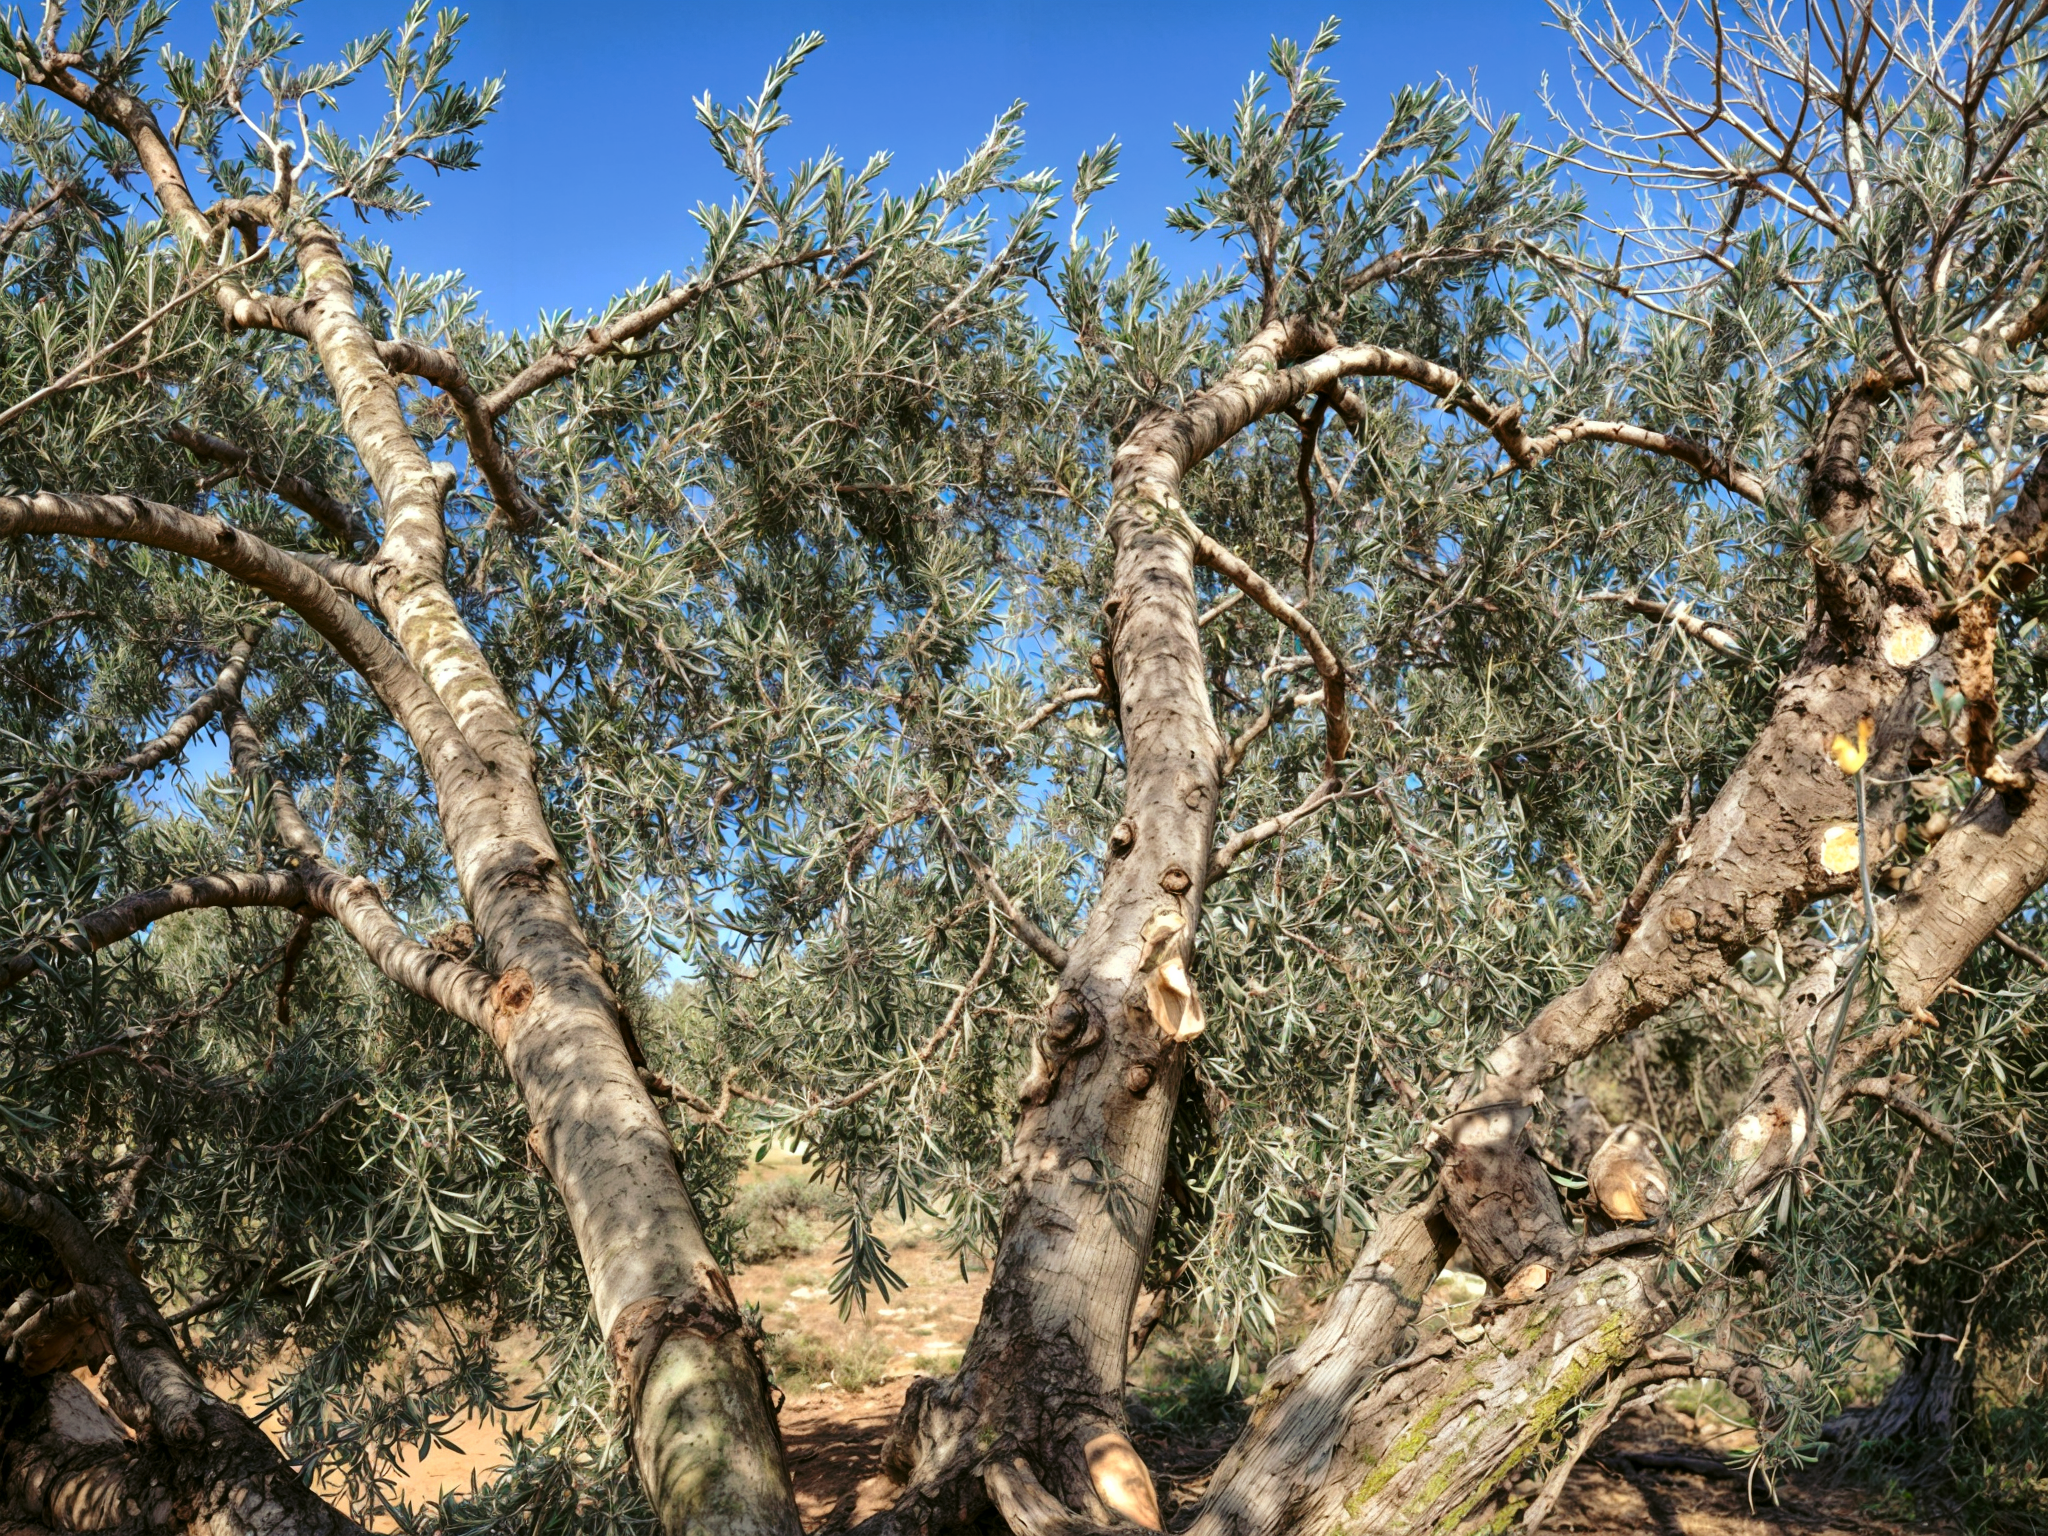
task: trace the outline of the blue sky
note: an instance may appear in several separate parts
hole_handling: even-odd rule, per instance
[[[1011,100],[1028,101],[1029,160],[1069,171],[1077,153],[1115,134],[1125,145],[1120,185],[1100,201],[1101,215],[1131,237],[1154,238],[1182,273],[1215,263],[1220,253],[1164,233],[1162,212],[1185,195],[1184,169],[1170,146],[1175,123],[1225,128],[1233,100],[1277,33],[1306,39],[1330,9],[1329,2],[1228,5],[1189,0],[1173,5],[1067,0],[996,3],[823,3],[819,0],[760,0],[744,5],[615,0],[483,0],[472,8],[459,70],[466,78],[505,77],[505,105],[484,136],[482,170],[426,182],[431,211],[388,232],[402,263],[414,270],[465,269],[497,324],[523,327],[543,308],[590,309],[637,281],[690,265],[699,247],[690,208],[729,193],[692,114],[691,100],[705,89],[733,104],[755,90],[767,65],[799,33],[816,28],[828,39],[785,97],[794,122],[781,138],[785,163],[829,146],[857,163],[878,148],[895,152],[891,183],[905,187],[960,158]],[[1541,0],[1472,0],[1451,4],[1369,2],[1342,13],[1344,39],[1331,58],[1348,102],[1351,138],[1369,138],[1396,86],[1442,74],[1477,88],[1496,108],[1534,113],[1541,76],[1566,77],[1566,52]],[[397,20],[404,0],[311,0],[299,17],[310,44],[322,50]],[[175,33],[196,42],[205,8],[184,0]],[[356,100],[367,107],[376,87],[365,81]]]

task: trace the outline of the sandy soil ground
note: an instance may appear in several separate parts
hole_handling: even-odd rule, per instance
[[[880,1449],[913,1376],[953,1369],[978,1314],[985,1277],[962,1269],[937,1240],[935,1223],[915,1220],[880,1228],[908,1289],[843,1319],[826,1291],[835,1249],[831,1242],[786,1259],[743,1267],[732,1277],[739,1297],[760,1306],[766,1331],[805,1351],[815,1375],[835,1374],[788,1396],[780,1417],[802,1516],[808,1529],[849,1525],[891,1502],[896,1488],[880,1473]],[[1572,1479],[1544,1530],[1586,1536],[1852,1536],[1949,1531],[1947,1526],[1903,1523],[1819,1475],[1782,1480],[1775,1489],[1753,1485],[1728,1468],[1724,1457],[1754,1441],[1703,1409],[1699,1419],[1662,1404],[1625,1413]],[[1197,1436],[1142,1420],[1133,1437],[1157,1477],[1169,1527],[1186,1523],[1205,1490],[1208,1470],[1227,1447],[1234,1429],[1226,1423]],[[439,1447],[411,1466],[401,1491],[416,1504],[488,1476],[502,1453],[502,1435],[494,1424],[458,1425],[452,1447]],[[774,1156],[750,1173],[754,1180],[801,1176],[801,1164]],[[516,1382],[539,1377],[515,1343],[508,1349],[508,1372]],[[1433,1299],[1446,1304],[1469,1300],[1451,1279]]]

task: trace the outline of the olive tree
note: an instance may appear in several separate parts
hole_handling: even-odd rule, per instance
[[[2041,1331],[2027,1257],[2041,1230],[2035,1182],[2032,899],[2048,877],[2034,574],[2042,533],[2040,8],[2006,4],[1944,16],[1864,5],[1791,26],[1774,8],[1560,20],[1581,88],[1541,137],[1442,87],[1402,91],[1363,145],[1345,142],[1326,29],[1275,49],[1224,131],[1180,135],[1196,191],[1173,221],[1232,260],[1188,283],[1091,221],[1117,147],[1082,157],[1061,231],[1053,177],[1019,174],[1016,113],[958,170],[903,198],[828,158],[770,170],[791,55],[744,110],[699,107],[739,195],[707,209],[698,272],[519,336],[491,330],[457,279],[413,277],[340,218],[416,207],[407,165],[461,168],[497,88],[451,84],[452,22],[406,26],[309,69],[280,9],[230,5],[207,58],[145,60],[160,14],[112,7],[12,24],[4,471],[10,703],[8,1221],[18,1232],[8,1493],[36,1524],[344,1523],[192,1369],[289,1350],[284,1444],[334,1472],[358,1518],[377,1510],[395,1445],[502,1399],[489,1339],[509,1319],[547,1330],[558,1428],[440,1524],[794,1528],[770,1385],[703,1218],[763,1139],[791,1137],[847,1195],[843,1301],[897,1285],[874,1216],[919,1202],[992,1260],[985,1308],[957,1373],[913,1382],[882,1459],[901,1492],[873,1529],[931,1531],[999,1517],[1023,1536],[1162,1524],[1125,1412],[1126,1372],[1163,1317],[1264,1368],[1250,1418],[1192,1519],[1205,1533],[1533,1528],[1623,1403],[1665,1380],[1719,1376],[1752,1405],[1772,1456],[1956,1416],[1931,1335],[2020,1344]],[[1830,1422],[1829,1400],[1873,1321],[1914,1345],[1886,1408]],[[318,114],[374,63],[393,100],[371,137],[348,144]],[[1424,1291],[1459,1249],[1490,1294],[1454,1328],[1421,1317]],[[1306,1338],[1268,1359],[1280,1308],[1317,1274],[1328,1292]],[[152,778],[210,732],[228,771],[181,787]],[[63,1373],[113,1354],[98,1405]]]

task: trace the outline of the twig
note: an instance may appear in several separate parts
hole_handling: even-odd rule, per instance
[[[1228,578],[1261,607],[1300,638],[1323,681],[1323,706],[1326,718],[1326,776],[1336,777],[1338,766],[1348,754],[1352,738],[1346,699],[1347,678],[1343,665],[1314,624],[1237,555],[1191,524],[1186,525],[1193,539],[1196,559]]]
[[[1657,846],[1642,868],[1616,919],[1611,947],[1617,951],[1624,947],[1639,925],[1644,910],[1656,887],[1660,874],[1676,850],[1686,831],[1685,821],[1675,817],[1668,824]]]
[[[1243,602],[1247,594],[1241,589],[1234,589],[1210,608],[1204,610],[1198,615],[1197,624],[1198,629],[1207,627]]]
[[[1746,653],[1738,638],[1727,628],[1701,619],[1690,611],[1689,603],[1682,602],[1669,604],[1628,594],[1602,591],[1586,594],[1586,600],[1593,602],[1614,602],[1660,622],[1668,622],[1720,654],[1735,659],[1746,659]]]
[[[1052,717],[1073,704],[1081,702],[1100,702],[1104,695],[1100,683],[1071,687],[1049,698],[1020,725],[1014,734],[1018,736],[1027,735]]]
[[[56,379],[0,412],[0,426],[5,426],[42,401],[65,392],[83,382],[93,382],[85,376],[102,361],[151,329],[169,312],[197,295],[203,288],[219,281],[253,262],[263,253],[259,251],[224,269],[211,270],[201,279],[179,288],[174,294],[119,337],[97,349]]]
[[[935,810],[936,819],[949,844],[968,866],[977,882],[1023,943],[1056,972],[1064,972],[1068,962],[1068,952],[1021,911],[996,880],[993,872],[965,846],[943,811]]]
[[[2036,968],[2048,972],[2048,959],[2038,951],[2007,934],[2002,928],[1992,928],[1991,936],[1999,945]]]
[[[1002,929],[991,909],[989,938],[979,964],[967,982],[960,990],[936,1031],[912,1059],[918,1065],[925,1065],[955,1030],[966,1014],[972,997],[978,991],[994,964],[1000,945]],[[850,1107],[869,1097],[909,1062],[896,1064],[858,1088],[836,1098],[816,1105],[813,1112],[833,1111]]]
[[[1857,1080],[1848,1086],[1848,1094],[1874,1099],[1920,1128],[1949,1148],[1957,1146],[1957,1138],[1952,1128],[1921,1104],[1905,1085],[1892,1078],[1884,1077],[1871,1077]]]
[[[1279,813],[1233,835],[1212,854],[1206,879],[1211,884],[1228,873],[1243,852],[1276,836],[1340,799],[1357,797],[1366,791],[1358,789],[1347,790],[1341,777],[1333,774],[1325,777],[1295,808]]]
[[[604,326],[589,327],[583,341],[567,347],[558,347],[527,365],[514,378],[477,401],[484,418],[494,420],[516,402],[551,383],[577,372],[587,362],[616,350],[623,343],[648,332],[688,306],[708,296],[771,272],[823,260],[831,253],[820,247],[781,257],[765,258],[720,279],[702,278],[673,289],[663,297]]]
[[[197,731],[220,710],[237,701],[253,652],[268,625],[251,625],[233,643],[213,686],[195,697],[170,723],[165,731],[116,762],[98,767],[48,786],[25,803],[18,819],[0,830],[2,835],[32,819],[43,825],[81,792],[138,776],[179,754]]]

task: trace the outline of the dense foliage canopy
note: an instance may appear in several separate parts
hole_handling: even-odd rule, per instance
[[[419,172],[471,166],[500,87],[457,80],[458,17],[420,5],[331,64],[304,61],[283,0],[226,0],[203,58],[164,49],[156,0],[9,19],[0,201],[0,838],[0,1163],[9,1186],[60,1200],[142,1277],[195,1366],[274,1369],[273,1430],[354,1516],[460,1529],[642,1527],[607,1338],[505,1018],[513,927],[492,928],[436,746],[347,625],[388,632],[477,741],[429,628],[458,621],[518,721],[551,851],[525,877],[564,892],[718,1254],[736,1169],[772,1140],[799,1146],[847,1211],[835,1293],[855,1307],[899,1284],[873,1223],[887,1209],[937,1211],[966,1263],[997,1253],[1020,1108],[1076,1081],[1044,1019],[1132,826],[1116,630],[1118,450],[1230,379],[1352,358],[1187,465],[1172,512],[1191,525],[1201,665],[1222,748],[1186,1039],[1163,1181],[1086,1154],[1104,1208],[1133,1230],[1149,1303],[1251,1374],[1382,1223],[1431,1189],[1449,1125],[1503,1039],[1627,948],[1642,921],[1691,934],[1651,893],[1720,857],[1693,834],[1766,771],[1756,752],[1865,579],[1877,614],[1929,593],[1924,676],[1878,704],[1870,765],[1776,760],[1788,784],[1822,783],[1849,854],[1794,862],[1721,948],[1554,1072],[1530,1130],[1572,1203],[1585,1191],[1574,1098],[1653,1129],[1673,1184],[1669,1329],[1763,1382],[1766,1466],[1810,1455],[1877,1363],[1940,1344],[1981,1364],[1976,1437],[1955,1461],[1988,1508],[2038,1503],[2048,1324],[2046,921],[2028,897],[1938,993],[1940,1028],[1885,1036],[1836,1107],[1835,1052],[1892,1019],[1879,934],[1944,835],[2003,794],[2018,815],[2048,704],[2047,590],[1970,563],[2024,513],[2045,432],[2038,349],[2048,185],[2040,8],[1841,15],[1794,36],[1775,7],[1702,22],[1563,19],[1584,91],[1547,126],[1500,119],[1443,85],[1402,91],[1382,117],[1345,106],[1322,62],[1336,31],[1275,47],[1223,129],[1182,133],[1192,192],[1172,220],[1221,262],[1189,281],[1090,217],[1117,164],[1113,140],[1065,176],[1030,169],[1016,108],[953,171],[905,191],[886,159],[796,158],[782,98],[817,38],[801,38],[744,107],[697,106],[734,186],[700,208],[695,268],[521,333],[496,327],[464,279],[402,264]],[[519,1328],[546,1341],[545,1413],[500,1480],[428,1512],[388,1504],[397,1456],[506,1395],[492,1343]],[[438,490],[447,619],[404,608],[406,510],[314,301],[351,307]],[[1807,1040],[1818,1132],[1760,1195],[1722,1177],[1752,1087]],[[113,502],[66,525],[39,494],[138,498],[291,562],[348,620]],[[1845,398],[1871,396],[1866,512],[1842,522],[1822,469]],[[64,1289],[62,1249],[30,1222],[0,1229],[8,1295]],[[205,895],[218,872],[275,879],[280,897]],[[182,212],[146,151],[161,142],[194,189]],[[114,98],[156,101],[152,139]],[[349,287],[320,299],[327,249]],[[1278,362],[1244,360],[1292,325]]]

